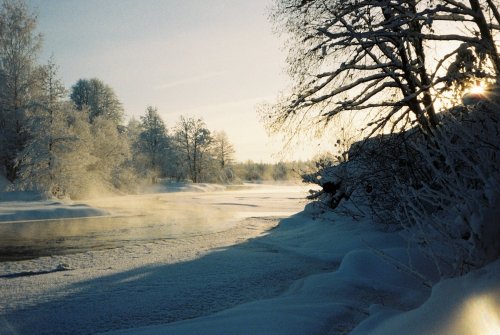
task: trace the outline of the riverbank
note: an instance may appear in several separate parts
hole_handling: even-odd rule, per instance
[[[283,214],[295,206],[301,208],[303,204],[299,197],[277,190],[264,192],[260,189],[245,193],[239,192],[204,193],[194,196],[192,206],[196,203],[209,203],[225,211],[240,205],[241,211],[236,223],[213,231],[156,240],[145,243],[129,243],[119,248],[40,258],[26,261],[0,263],[0,302],[0,334],[89,334],[109,332],[129,334],[361,334],[445,334],[472,335],[495,334],[499,328],[500,288],[497,279],[500,275],[499,261],[463,277],[439,282],[434,264],[417,250],[409,248],[403,235],[365,220],[357,221],[309,206],[303,211],[285,218],[264,215],[270,209]],[[118,203],[109,202],[106,210],[111,210]]]

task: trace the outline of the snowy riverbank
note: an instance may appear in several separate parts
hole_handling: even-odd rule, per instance
[[[273,298],[261,299],[204,317],[157,326],[118,331],[112,334],[289,334],[412,334],[494,335],[500,331],[500,321],[498,313],[500,309],[500,265],[499,261],[463,277],[441,281],[430,290],[418,275],[436,279],[432,264],[416,251],[407,250],[405,241],[398,234],[390,233],[363,222],[356,222],[331,214],[314,218],[307,211],[282,221],[273,232],[249,244],[264,244],[277,254],[284,253],[330,265],[332,269],[304,276],[296,281],[282,293]],[[411,271],[404,268],[412,262]]]
[[[0,334],[87,334],[112,331],[129,334],[348,334],[441,334],[494,335],[500,328],[498,314],[500,307],[500,262],[460,278],[445,280],[432,288],[427,287],[420,275],[434,283],[438,280],[432,263],[415,250],[408,250],[405,240],[400,234],[388,231],[382,226],[377,226],[329,213],[321,213],[311,208],[282,220],[269,215],[272,208],[280,215],[303,208],[300,191],[254,188],[243,192],[217,192],[193,195],[192,201],[221,207],[224,212],[230,209],[243,211],[236,223],[197,234],[183,235],[177,238],[127,244],[123,247],[21,261],[0,263]],[[106,210],[111,212],[117,204],[111,200]],[[165,198],[155,198],[154,204],[166,203]],[[143,204],[152,202],[150,196],[145,196]]]

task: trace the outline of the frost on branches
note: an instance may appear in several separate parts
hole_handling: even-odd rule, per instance
[[[398,182],[396,188],[401,199],[395,217],[403,226],[412,232],[412,240],[423,247],[441,268],[443,275],[457,275],[486,264],[498,258],[500,251],[500,182],[500,139],[499,104],[490,102],[481,102],[474,106],[457,108],[447,113],[442,122],[442,126],[437,129],[432,142],[414,146],[424,161],[424,167],[432,178],[423,182],[419,188],[414,187]]]
[[[311,192],[310,199],[317,199],[323,204],[338,211],[341,208],[356,208],[357,214],[372,215],[375,222],[391,224],[407,231],[410,244],[421,246],[440,269],[442,276],[455,276],[484,265],[496,259],[500,253],[500,170],[500,127],[499,104],[493,101],[483,100],[471,106],[456,107],[440,115],[440,123],[431,137],[422,135],[416,128],[400,133],[375,137],[353,144],[349,150],[349,159],[337,165],[327,161],[317,162],[317,172],[303,176],[304,181],[321,186],[322,190]]]

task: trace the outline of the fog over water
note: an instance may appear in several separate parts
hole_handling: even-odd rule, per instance
[[[235,187],[229,190],[222,190],[210,192],[178,192],[109,197],[84,201],[85,205],[105,210],[109,215],[101,217],[17,221],[0,222],[0,261],[35,258],[41,256],[57,255],[120,247],[128,244],[141,243],[156,240],[165,240],[189,236],[206,235],[226,230],[241,223],[243,219],[251,217],[285,217],[300,211],[305,204],[304,197],[305,191],[304,186],[272,186],[254,185]]]

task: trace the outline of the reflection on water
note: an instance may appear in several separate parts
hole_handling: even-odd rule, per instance
[[[268,189],[240,189],[236,191],[197,193],[174,193],[116,197],[87,201],[90,206],[102,208],[113,214],[112,216],[77,219],[46,220],[18,222],[8,222],[0,223],[0,261],[17,260],[59,254],[64,254],[119,247],[127,244],[166,239],[173,239],[184,236],[201,235],[226,230],[233,226],[243,218],[253,216],[288,216],[300,210],[303,206],[301,190],[296,188],[286,188],[271,194]]]

